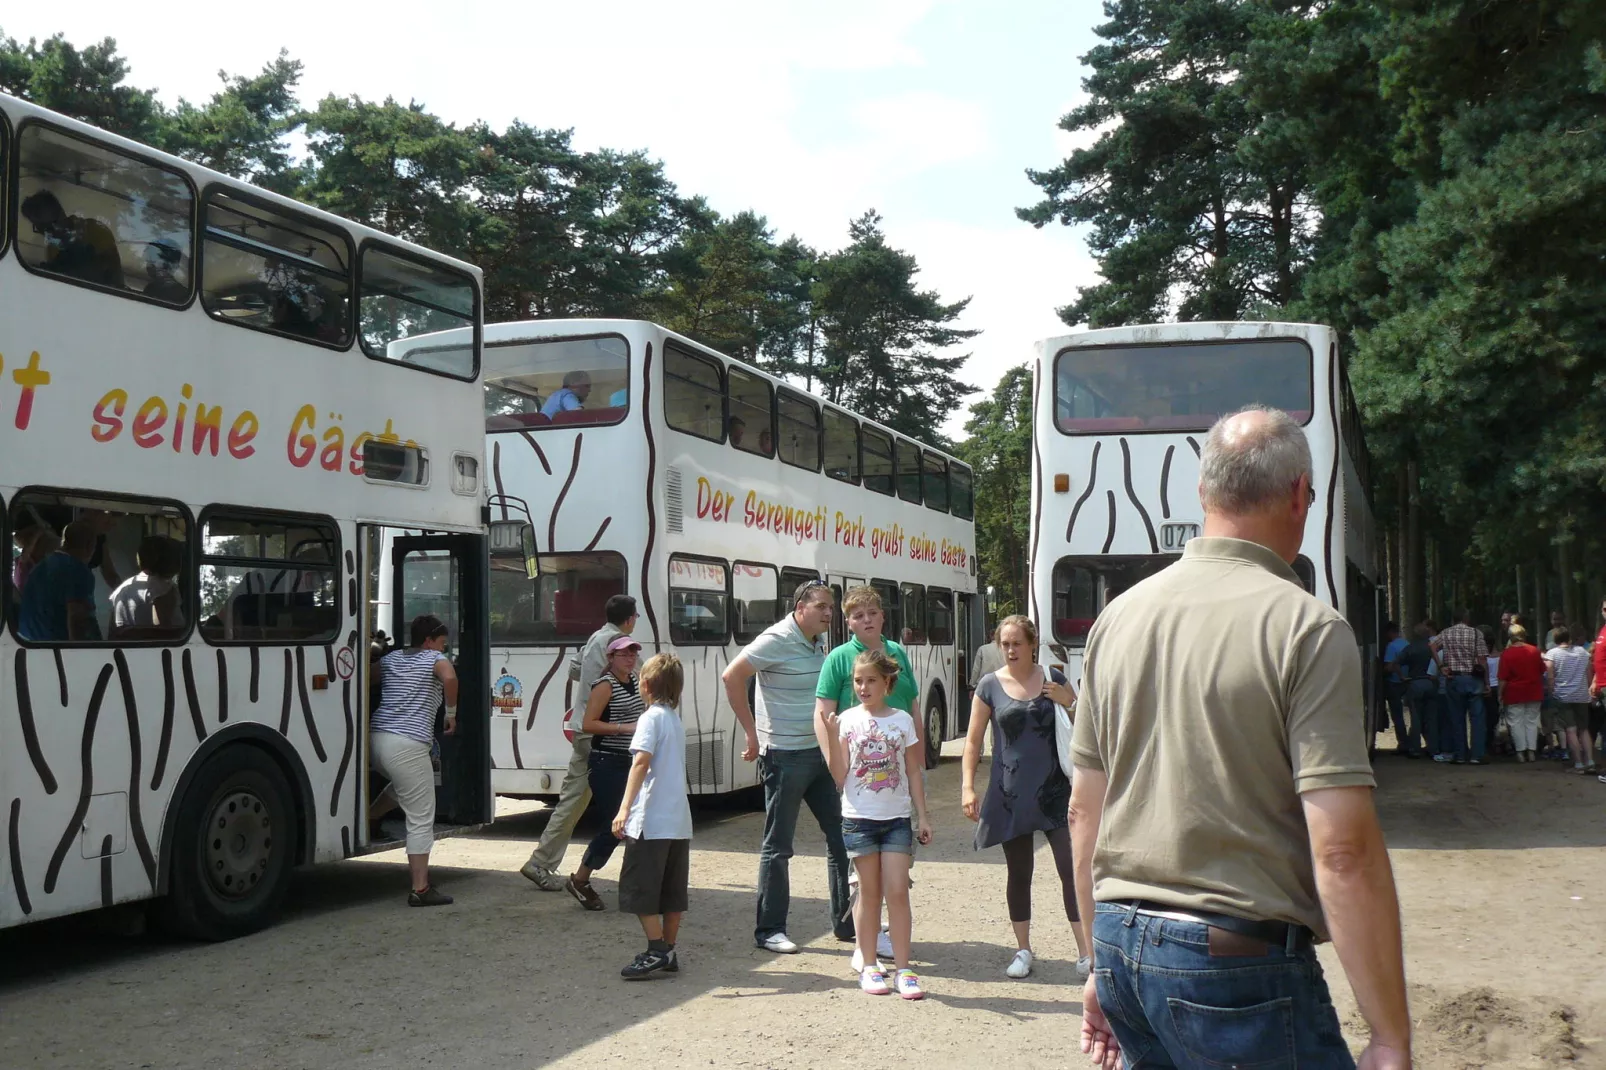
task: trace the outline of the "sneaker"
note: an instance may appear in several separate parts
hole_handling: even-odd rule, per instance
[[[563,888],[567,891],[588,911],[601,911],[606,909],[605,904],[589,882],[578,883],[571,877],[564,881]]]
[[[890,933],[883,931],[877,934],[876,949],[878,956],[889,959],[893,957],[894,953]]]
[[[1030,975],[1034,961],[1033,953],[1027,949],[1020,949],[1015,954],[1012,960],[1006,969],[1006,976],[1015,979],[1021,979]]]
[[[1453,764],[1468,764],[1468,759],[1457,757],[1453,759]]]
[[[924,993],[917,975],[910,969],[905,968],[897,971],[895,975],[895,986],[898,994],[905,1000],[918,1000],[923,999]]]
[[[412,907],[423,907],[449,905],[454,901],[452,897],[438,891],[432,885],[427,887],[422,891],[412,890],[408,897],[408,904]]]
[[[862,952],[856,947],[853,953],[851,961],[852,968],[852,972],[856,974],[862,974],[865,967]],[[878,960],[871,965],[877,968],[881,968],[881,964]]]
[[[521,867],[520,874],[544,891],[559,891],[564,889],[564,879],[559,875],[533,862],[527,862]]]
[[[1596,777],[1599,782],[1606,783],[1606,775],[1600,775]]]
[[[1091,972],[1091,957],[1082,957],[1077,960],[1074,967],[1073,972],[1074,979],[1079,983],[1085,983]]]
[[[863,992],[873,995],[885,995],[890,993],[885,974],[878,965],[864,968],[860,974],[860,987]]]
[[[797,954],[800,948],[783,932],[774,934],[757,943],[758,948],[780,954]]]
[[[668,952],[668,961],[661,971],[665,973],[678,973],[679,971],[677,951],[672,947]]]
[[[1446,754],[1435,754],[1433,757],[1433,761],[1437,763],[1446,763],[1452,760],[1451,756]]]
[[[673,952],[649,950],[637,955],[632,962],[621,970],[621,976],[627,980],[638,980],[667,968],[673,959]]]

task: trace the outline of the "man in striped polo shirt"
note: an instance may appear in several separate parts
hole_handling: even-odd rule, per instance
[[[780,953],[797,953],[798,947],[786,934],[789,905],[789,864],[800,806],[807,804],[826,836],[833,930],[840,941],[855,939],[849,904],[848,876],[850,869],[844,845],[838,789],[818,745],[814,728],[815,696],[834,604],[831,589],[814,580],[801,584],[794,593],[793,612],[763,632],[730,663],[723,674],[728,700],[747,737],[743,760],[759,760],[765,795],[766,819],[760,855],[755,943],[761,948]],[[748,705],[747,685],[757,675],[757,717]]]

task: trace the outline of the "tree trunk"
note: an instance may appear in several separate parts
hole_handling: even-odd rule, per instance
[[[1445,586],[1442,573],[1442,562],[1440,541],[1433,537],[1429,542],[1430,559],[1429,564],[1430,575],[1428,596],[1429,614],[1438,628],[1445,628],[1448,623],[1443,599]]]
[[[1530,638],[1537,644],[1542,644],[1544,635],[1549,627],[1548,618],[1549,606],[1548,591],[1549,581],[1547,564],[1544,558],[1540,557],[1534,562],[1533,615],[1529,628]]]
[[[1405,501],[1405,533],[1402,559],[1404,618],[1412,625],[1426,617],[1422,576],[1423,550],[1420,510],[1420,487],[1417,467],[1415,460],[1407,462],[1402,495]]]
[[[1573,573],[1573,539],[1569,536],[1559,543],[1557,549],[1557,562],[1561,580],[1562,608],[1565,619],[1569,625],[1581,619],[1581,602],[1578,596],[1578,584]]]

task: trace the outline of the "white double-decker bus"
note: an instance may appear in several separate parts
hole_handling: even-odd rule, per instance
[[[1043,657],[1078,679],[1086,637],[1100,611],[1120,592],[1172,563],[1203,522],[1197,490],[1201,439],[1218,417],[1252,403],[1282,408],[1304,426],[1312,451],[1316,498],[1295,568],[1307,590],[1347,615],[1362,649],[1367,709],[1358,712],[1372,738],[1378,715],[1375,680],[1380,624],[1380,559],[1370,501],[1370,477],[1359,417],[1332,329],[1310,324],[1248,322],[1145,325],[1086,331],[1039,342],[1035,374],[1032,495],[1031,608],[1043,641]]]
[[[950,739],[963,730],[977,620],[972,475],[963,463],[649,322],[576,320],[494,324],[486,327],[486,422],[491,490],[530,503],[540,578],[528,583],[520,550],[492,548],[490,591],[493,786],[498,793],[536,795],[557,792],[571,753],[570,737],[585,703],[569,679],[568,667],[616,593],[635,596],[644,654],[674,650],[688,669],[682,704],[691,791],[724,793],[756,784],[756,765],[742,762],[743,736],[726,701],[720,674],[741,647],[790,610],[790,593],[804,580],[827,582],[839,597],[846,586],[871,583],[887,608],[886,633],[906,644],[920,687],[920,711],[930,738]],[[834,639],[844,638],[839,614]]]
[[[131,901],[158,899],[168,922],[195,936],[224,937],[260,926],[275,913],[294,865],[348,857],[382,846],[368,833],[367,713],[370,638],[379,627],[404,636],[407,617],[427,606],[449,620],[466,700],[459,730],[441,753],[440,822],[476,824],[490,819],[487,727],[484,626],[485,556],[479,276],[475,269],[9,97],[0,96],[0,498],[5,554],[0,662],[0,927]],[[372,593],[381,569],[396,572],[394,615],[378,620]],[[429,533],[394,541],[388,528]]]

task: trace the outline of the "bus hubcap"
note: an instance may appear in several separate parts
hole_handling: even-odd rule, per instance
[[[208,820],[205,847],[205,868],[212,889],[223,898],[237,899],[249,894],[265,874],[269,863],[273,841],[271,818],[267,808],[255,793],[242,789],[227,794],[218,802]]]

